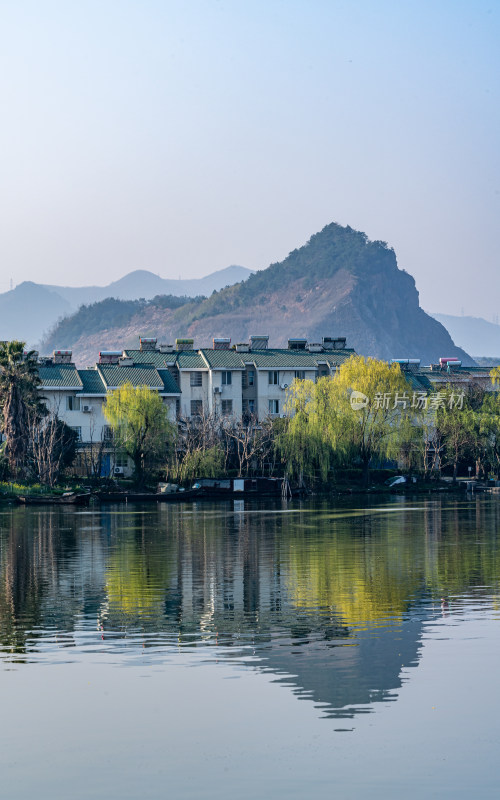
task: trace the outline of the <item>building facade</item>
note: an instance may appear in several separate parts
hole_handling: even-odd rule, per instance
[[[126,457],[114,451],[111,432],[103,413],[107,394],[126,383],[136,386],[146,386],[159,393],[168,409],[170,421],[215,415],[262,420],[267,417],[285,416],[287,390],[295,379],[311,379],[334,374],[337,368],[354,353],[343,338],[323,338],[322,343],[309,343],[304,339],[289,339],[287,348],[268,348],[268,336],[253,336],[248,343],[239,343],[232,347],[229,339],[214,339],[212,348],[194,349],[193,339],[177,339],[175,345],[158,345],[156,339],[141,338],[137,349],[100,352],[98,363],[92,368],[76,369],[70,350],[56,350],[51,357],[39,358],[40,390],[49,409],[76,431],[79,443],[79,471],[105,475],[130,474],[131,465]]]

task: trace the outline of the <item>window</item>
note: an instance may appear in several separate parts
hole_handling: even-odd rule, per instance
[[[81,427],[79,426],[74,426],[76,427],[71,426],[71,429],[75,432],[76,436],[76,440],[77,442],[81,442],[82,440],[81,431]]]
[[[202,385],[202,373],[200,372],[191,372],[190,375],[190,386],[193,387],[201,387]]]
[[[118,467],[123,468],[127,468],[128,466],[128,457],[127,455],[122,453],[118,453],[116,456],[115,461],[115,466]]]
[[[279,401],[277,400],[273,399],[269,400],[269,414],[279,414]]]
[[[279,372],[277,371],[269,371],[268,376],[268,381],[270,385],[279,385]]]
[[[66,409],[69,410],[80,410],[80,397],[78,396],[67,396],[66,399]]]
[[[295,379],[300,380],[305,380],[305,371],[303,370],[296,370],[294,374]]]
[[[113,440],[113,431],[111,427],[112,426],[106,425],[104,426],[103,427],[103,441],[108,442],[109,442]]]
[[[221,410],[223,415],[228,415],[232,414],[233,410],[233,405],[232,400],[222,400],[221,403]]]
[[[248,411],[250,414],[254,414],[255,410],[255,402],[253,399],[249,399],[248,402]]]
[[[254,370],[248,370],[247,373],[248,382],[248,386],[252,386],[254,385],[254,381],[255,375]]]
[[[222,385],[231,385],[232,383],[232,373],[228,371],[222,371]]]
[[[203,412],[203,405],[202,400],[191,400],[191,416],[201,416]]]

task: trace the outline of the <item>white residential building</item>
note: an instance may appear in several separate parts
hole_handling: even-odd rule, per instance
[[[111,433],[103,412],[107,393],[129,382],[134,386],[146,386],[160,394],[172,421],[210,415],[225,415],[240,419],[246,416],[261,420],[267,416],[284,416],[287,390],[295,379],[315,380],[319,377],[333,374],[339,365],[354,354],[354,350],[345,347],[345,339],[324,338],[320,344],[309,343],[304,339],[289,339],[288,348],[269,349],[267,336],[255,336],[247,343],[236,344],[232,349],[229,339],[214,339],[213,348],[193,350],[193,339],[178,339],[175,346],[157,344],[156,339],[141,339],[139,348],[120,351],[101,351],[96,366],[83,370],[75,368],[70,350],[54,351],[52,357],[39,358],[39,374],[42,382],[41,391],[48,407],[78,433],[82,458],[94,448],[100,447],[103,452],[101,474],[130,473],[129,460],[113,450]]]

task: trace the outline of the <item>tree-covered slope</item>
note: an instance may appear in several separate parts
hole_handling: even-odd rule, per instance
[[[189,304],[199,304],[204,298],[200,297],[194,298],[180,297],[169,295],[161,295],[149,301],[143,299],[137,300],[121,300],[114,298],[110,298],[87,305],[82,305],[76,312],[61,319],[45,338],[42,344],[44,350],[58,349],[72,346],[79,339],[86,336],[92,336],[103,331],[109,331],[127,326],[136,316],[149,315],[154,311],[170,312]]]
[[[369,240],[364,233],[332,223],[316,234],[302,247],[292,251],[286,259],[250,276],[246,281],[214,293],[206,299],[187,304],[181,308],[161,310],[147,306],[121,326],[112,328],[106,324],[106,337],[101,337],[100,345],[118,347],[141,335],[155,335],[162,341],[172,342],[178,336],[193,336],[196,347],[208,346],[214,336],[229,336],[234,341],[246,341],[251,334],[262,333],[270,335],[270,346],[284,346],[289,336],[305,336],[311,341],[320,341],[323,335],[346,336],[349,344],[362,354],[381,358],[402,357],[420,358],[428,364],[443,356],[456,356],[471,362],[466,353],[455,345],[445,328],[421,309],[414,279],[398,266],[394,251],[385,242]],[[63,342],[65,346],[72,345],[88,359],[92,331],[87,328],[76,340]],[[55,342],[60,332],[56,329],[50,341]]]

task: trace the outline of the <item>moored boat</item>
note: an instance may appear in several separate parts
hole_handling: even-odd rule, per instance
[[[192,500],[201,495],[200,489],[192,489],[190,490],[181,490],[173,492],[127,492],[98,492],[97,497],[102,502],[159,502],[163,503],[168,502],[184,502]]]
[[[261,476],[254,478],[202,478],[196,481],[193,487],[200,491],[201,497],[212,498],[228,498],[235,499],[245,497],[281,496],[283,491],[283,478],[274,478]]]
[[[88,505],[91,497],[91,492],[81,493],[68,492],[62,495],[31,495],[17,496],[17,502],[24,505]]]

